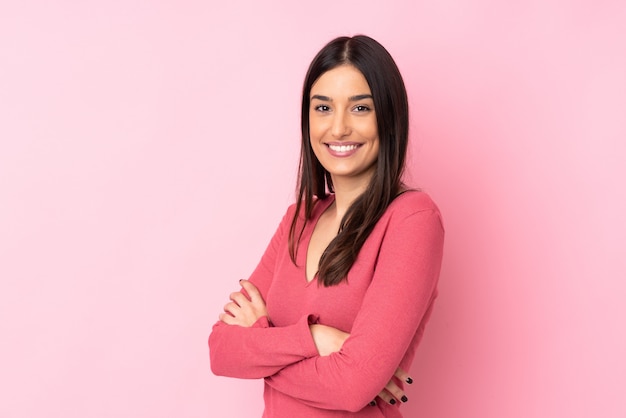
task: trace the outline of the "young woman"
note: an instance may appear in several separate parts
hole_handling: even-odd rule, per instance
[[[366,36],[336,38],[323,48],[310,65],[304,84],[302,103],[302,139],[299,183],[296,203],[289,207],[259,264],[249,279],[241,281],[242,289],[232,294],[209,338],[212,371],[218,375],[242,378],[264,378],[265,418],[334,417],[402,417],[399,406],[408,400],[403,387],[413,381],[407,374],[433,305],[441,263],[444,233],[438,208],[425,193],[407,188],[402,181],[408,138],[408,107],[405,87],[397,67],[388,52],[376,41]]]

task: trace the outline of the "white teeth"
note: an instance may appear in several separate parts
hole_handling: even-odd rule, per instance
[[[333,145],[329,144],[329,148],[334,151],[344,153],[355,149],[359,146],[357,145]]]

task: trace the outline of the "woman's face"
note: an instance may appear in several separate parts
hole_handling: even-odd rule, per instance
[[[343,182],[358,187],[366,187],[375,168],[379,150],[379,141],[375,109],[370,89],[364,75],[352,65],[343,65],[328,71],[320,76],[312,86],[310,94],[309,124],[310,140],[313,151],[324,168],[331,174],[335,188]]]

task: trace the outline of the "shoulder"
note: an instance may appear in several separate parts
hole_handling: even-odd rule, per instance
[[[424,211],[429,211],[439,213],[439,210],[436,204],[428,194],[419,190],[406,190],[400,194],[393,200],[388,209],[390,211],[395,213],[408,215]]]
[[[418,218],[425,222],[431,222],[439,224],[443,230],[442,216],[437,205],[427,193],[419,190],[407,190],[398,195],[389,206],[384,216],[389,217],[391,222],[400,222],[410,218]]]
[[[313,209],[312,218],[314,218],[326,209],[334,200],[334,195],[330,194],[323,198],[313,197]],[[298,208],[297,201],[288,206],[287,210],[284,216],[284,218],[292,220],[296,214],[297,206]],[[299,213],[302,219],[304,219],[305,205],[305,201],[302,201],[300,206]]]
[[[296,211],[297,205],[295,202],[291,204],[290,204],[287,209],[284,215],[284,218],[287,218],[292,219]]]

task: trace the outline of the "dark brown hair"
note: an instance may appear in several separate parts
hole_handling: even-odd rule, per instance
[[[334,192],[331,176],[318,161],[310,145],[309,123],[310,92],[315,81],[324,73],[338,66],[348,64],[358,69],[364,76],[372,93],[376,115],[379,143],[379,152],[374,173],[367,188],[352,204],[341,221],[339,233],[330,243],[320,258],[318,270],[318,281],[326,286],[337,285],[345,279],[365,241],[384,212],[403,187],[401,177],[404,169],[408,137],[408,104],[406,90],[400,73],[393,59],[383,46],[370,37],[360,35],[352,37],[339,37],[328,43],[315,57],[311,63],[304,81],[301,114],[302,137],[296,210],[289,232],[289,249],[291,260],[296,263],[296,248],[301,238],[305,222],[297,232],[298,218],[311,219],[316,200],[327,197],[327,192]]]

